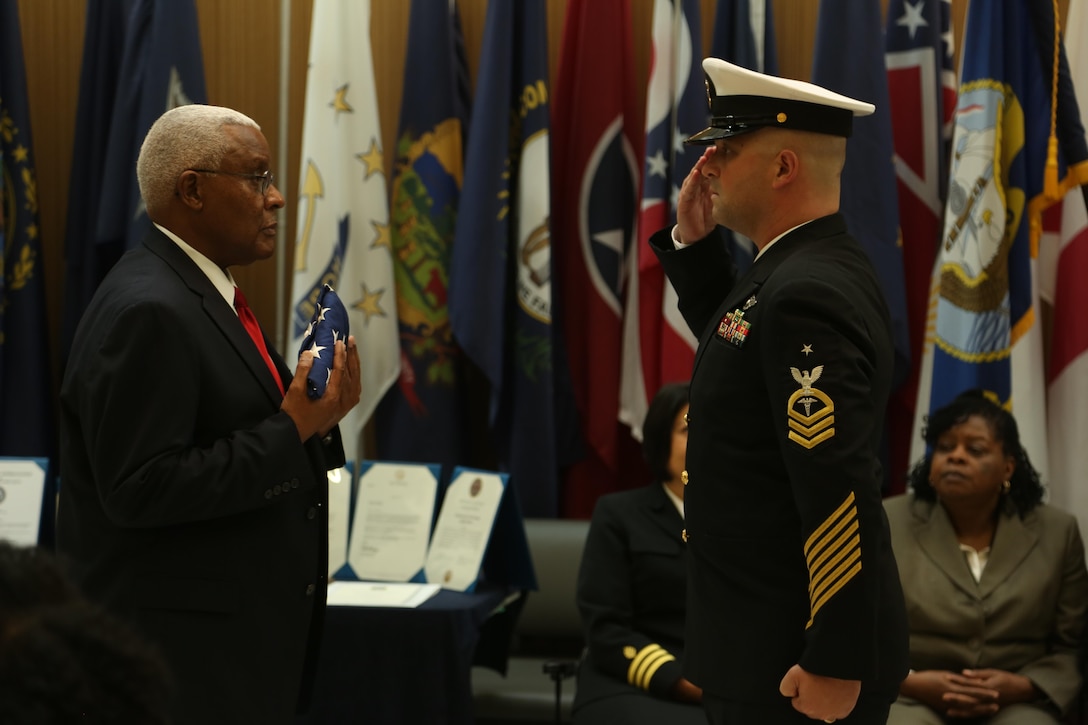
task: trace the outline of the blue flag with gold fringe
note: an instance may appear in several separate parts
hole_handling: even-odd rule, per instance
[[[412,0],[404,78],[391,189],[390,226],[401,352],[401,375],[377,407],[375,428],[380,459],[442,463],[448,472],[454,465],[467,463],[467,416],[462,377],[463,358],[452,336],[447,300],[450,259],[464,174],[464,136],[468,118],[469,87],[458,10],[449,0]]]
[[[205,103],[207,98],[197,15],[194,0],[88,0],[73,157],[70,179],[65,250],[66,278],[63,318],[62,348],[66,353],[82,313],[101,280],[124,251],[140,244],[151,224],[140,202],[135,166],[140,146],[153,121],[170,108],[189,103]]]
[[[556,354],[552,316],[552,281],[549,172],[549,99],[545,0],[496,0],[488,5],[475,108],[468,144],[466,173],[450,271],[449,313],[456,341],[487,378],[490,386],[490,425],[500,466],[509,473],[525,516],[554,517],[558,513],[558,452],[554,396],[557,364],[565,368],[566,360]]]
[[[1067,78],[1068,70],[1051,3],[1020,0],[972,2],[968,10],[944,229],[935,269],[930,313],[936,331],[927,342],[918,409],[925,412],[944,405],[964,389],[981,388],[1016,415],[1026,450],[1041,474],[1047,471],[1045,388],[1042,347],[1043,339],[1038,291],[1035,282],[1042,210],[1061,199],[1067,189],[1088,180],[1088,154],[1078,108]]]
[[[18,6],[16,2],[0,2],[0,157],[2,164],[0,183],[0,376],[0,456],[52,457],[56,449],[51,380],[52,363],[49,354],[45,299],[44,265],[41,253],[37,180],[35,171]]]

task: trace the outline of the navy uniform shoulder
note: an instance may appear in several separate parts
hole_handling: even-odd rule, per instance
[[[658,482],[638,488],[604,494],[598,499],[597,508],[608,510],[621,510],[643,505],[657,499],[655,486],[659,487]]]
[[[794,252],[782,262],[782,267],[790,270],[792,274],[803,279],[824,280],[829,277],[833,278],[842,277],[853,279],[854,273],[850,271],[856,267],[871,268],[871,264],[863,249],[853,238],[846,236],[804,241],[797,245]]]
[[[629,512],[633,509],[638,509],[657,502],[661,497],[655,487],[660,489],[660,483],[655,482],[645,486],[625,491],[616,491],[612,493],[607,493],[598,498],[594,511],[594,517],[599,511],[603,514],[618,514],[622,512]]]
[[[860,313],[870,309],[886,311],[886,303],[875,272],[865,253],[851,237],[842,237],[808,241],[799,245],[797,252],[789,256],[768,279],[763,294],[772,298],[808,300],[813,306],[828,310],[843,310],[852,309]]]

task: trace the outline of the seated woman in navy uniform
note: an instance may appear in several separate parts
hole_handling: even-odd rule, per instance
[[[685,614],[686,564],[683,531],[684,462],[687,444],[688,383],[674,383],[663,386],[650,404],[643,427],[643,452],[655,479],[650,485],[601,497],[595,507],[579,571],[577,598],[588,648],[579,670],[573,710],[573,725],[663,723],[674,725],[705,725],[707,719],[701,707],[701,690],[681,676]]]
[[[939,725],[963,722],[981,725],[1056,725],[1082,686],[1077,659],[1088,608],[1088,582],[1083,545],[1075,517],[1043,503],[1043,487],[1020,442],[1017,425],[1011,414],[978,391],[968,391],[930,415],[924,435],[929,452],[910,472],[911,493],[885,500],[909,620],[911,672],[900,686],[900,698],[892,707],[888,725]]]

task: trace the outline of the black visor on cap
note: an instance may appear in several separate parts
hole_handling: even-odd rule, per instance
[[[719,139],[738,135],[767,127],[786,128],[849,137],[852,132],[853,113],[849,110],[810,102],[760,96],[713,96],[709,98],[711,114],[710,127],[686,139],[685,143],[696,145],[709,145]],[[713,88],[708,81],[708,91]]]

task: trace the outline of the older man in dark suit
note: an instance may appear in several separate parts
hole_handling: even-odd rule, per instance
[[[685,675],[703,690],[704,706],[715,725],[773,725],[818,720],[871,725],[884,722],[908,663],[904,604],[881,502],[878,448],[893,366],[888,312],[871,265],[839,214],[839,181],[854,116],[872,113],[873,106],[808,84],[755,73],[717,59],[705,59],[712,125],[688,141],[710,146],[683,183],[678,202],[678,225],[653,236],[652,244],[679,296],[679,309],[700,341],[692,375],[685,503],[689,568]],[[751,269],[737,280],[716,223],[750,237],[760,250]]]
[[[125,255],[102,283],[78,327],[61,392],[63,486],[59,504],[58,547],[85,593],[135,624],[163,652],[173,672],[178,694],[173,711],[177,723],[290,723],[314,665],[325,603],[327,543],[327,470],[344,462],[336,424],[360,398],[359,361],[353,338],[335,345],[330,383],[324,397],[311,401],[304,380],[314,361],[304,353],[294,375],[261,332],[229,270],[273,255],[278,212],[285,200],[272,182],[269,145],[255,122],[231,109],[193,105],[169,110],[149,130],[136,165],[141,193],[154,226],[142,246]]]

